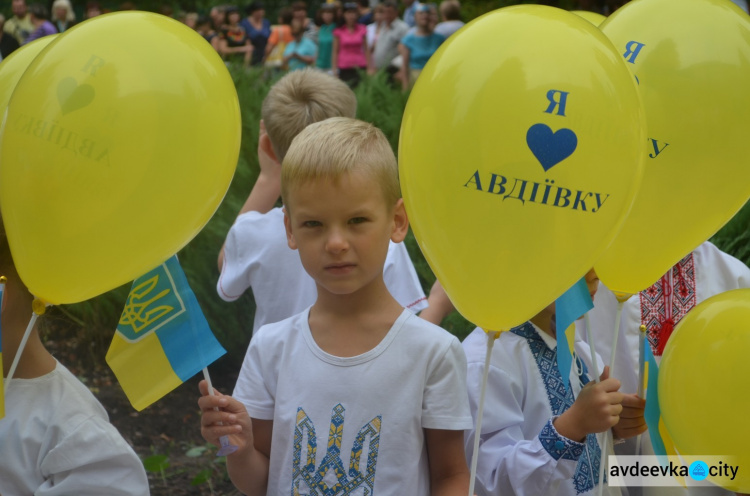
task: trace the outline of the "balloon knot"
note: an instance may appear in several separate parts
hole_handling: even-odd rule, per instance
[[[46,311],[46,307],[49,305],[43,301],[35,297],[32,303],[32,309],[35,314],[39,316],[43,315]]]

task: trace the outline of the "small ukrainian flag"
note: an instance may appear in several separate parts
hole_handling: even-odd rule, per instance
[[[584,276],[555,301],[556,336],[557,342],[557,363],[560,374],[565,384],[570,387],[569,381],[574,351],[575,327],[574,322],[593,308],[593,302]]]
[[[106,356],[107,362],[113,371],[134,408],[140,411],[164,396],[217,359],[226,352],[214,337],[175,255],[160,266],[134,281],[112,342]]]

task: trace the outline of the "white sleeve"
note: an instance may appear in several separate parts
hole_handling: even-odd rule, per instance
[[[559,484],[572,478],[585,445],[566,438],[557,433],[550,418],[540,432],[533,435],[532,439],[526,439],[523,431],[524,413],[522,407],[525,394],[519,381],[514,381],[506,372],[491,366],[487,387],[476,477],[477,493],[482,496],[498,495],[534,496],[557,493]],[[468,376],[470,407],[476,420],[483,369],[483,364],[473,363],[468,365]],[[472,456],[475,430],[467,431],[465,446],[468,458]]]
[[[265,369],[263,357],[274,353],[267,349],[265,353],[260,352],[261,342],[264,338],[264,326],[259,329],[251,340],[236,383],[232,396],[243,404],[251,417],[271,421],[274,417],[276,382],[276,376]],[[274,364],[274,359],[269,361]]]
[[[472,421],[468,403],[468,397],[466,389],[466,357],[457,338],[453,337],[442,356],[436,357],[435,364],[428,376],[424,391],[422,419],[422,427],[430,429],[457,430],[466,430],[471,428]]]
[[[217,293],[225,301],[236,301],[251,286],[250,273],[258,248],[255,244],[256,239],[253,230],[253,220],[262,215],[257,212],[247,212],[237,219],[228,232],[224,246],[224,253],[222,269],[217,284]]]
[[[389,248],[384,268],[384,281],[392,296],[404,307],[415,313],[427,308],[427,299],[422,288],[417,274],[404,243],[395,243],[391,242]]]
[[[149,494],[149,485],[143,464],[133,450],[124,440],[114,426],[102,418],[93,416],[83,422],[45,455],[40,465],[40,469],[45,480],[44,484],[34,492],[34,496],[64,496],[68,495],[85,496],[144,496]]]
[[[699,291],[706,289],[707,294],[699,296],[699,301],[729,290],[750,287],[750,269],[744,263],[719,249],[710,242],[705,242],[695,250],[695,254],[698,258],[696,270],[696,281]]]

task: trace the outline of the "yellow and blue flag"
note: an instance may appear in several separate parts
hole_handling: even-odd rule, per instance
[[[563,381],[570,387],[570,373],[572,365],[572,358],[574,353],[575,321],[593,308],[593,302],[585,278],[581,279],[555,301],[555,314],[557,349],[557,365]]]
[[[645,367],[644,380],[647,384],[646,393],[646,403],[644,415],[646,421],[651,442],[655,455],[661,457],[677,456],[678,454],[674,444],[666,428],[661,413],[658,398],[658,383],[659,367],[653,355],[650,345],[647,342],[644,348],[645,358]],[[668,462],[663,458],[662,463],[667,464]]]
[[[4,393],[4,380],[0,380],[0,420],[5,416]],[[4,293],[5,285],[4,276],[0,282],[0,308],[2,308],[2,302]],[[0,327],[0,371],[4,370],[3,369],[2,350],[2,330]]]
[[[134,281],[112,342],[106,356],[107,361],[135,409],[140,411],[161,398],[226,353],[212,333],[175,255],[163,264]]]

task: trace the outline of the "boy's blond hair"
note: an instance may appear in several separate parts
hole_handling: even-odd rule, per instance
[[[353,92],[344,82],[324,73],[310,68],[291,72],[275,83],[264,100],[261,112],[267,133],[278,161],[282,162],[293,139],[310,124],[336,116],[355,117],[357,101]]]
[[[282,200],[286,201],[291,190],[305,183],[319,179],[336,180],[347,173],[362,172],[372,180],[373,187],[380,186],[387,206],[392,208],[400,197],[397,162],[391,146],[382,131],[371,124],[354,119],[343,117],[335,117],[307,126],[292,142],[282,166]]]

